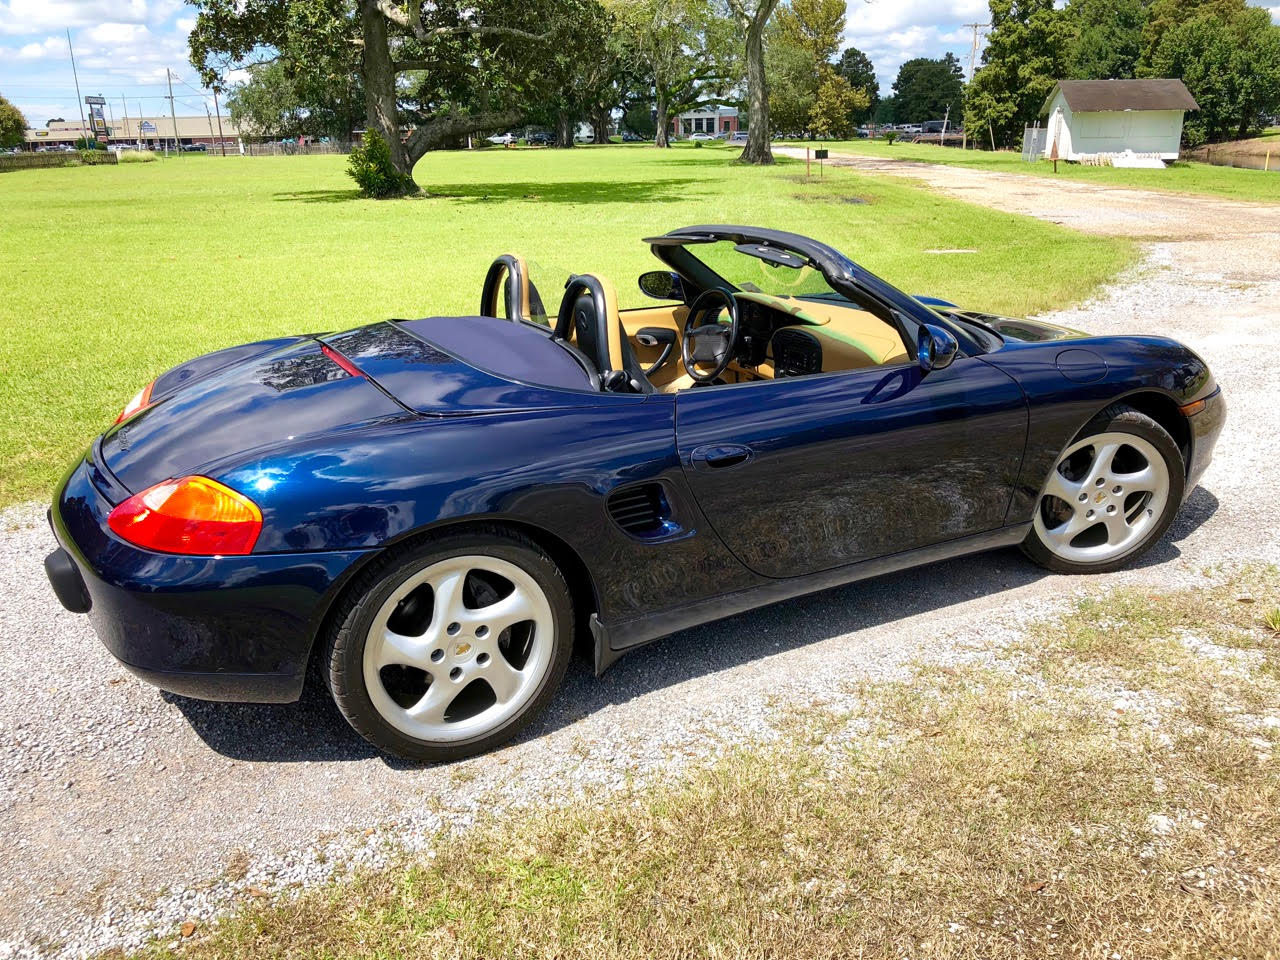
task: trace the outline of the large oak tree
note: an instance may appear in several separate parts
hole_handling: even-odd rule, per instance
[[[226,70],[255,61],[281,60],[291,76],[305,76],[352,58],[364,92],[365,124],[387,141],[395,169],[411,177],[414,164],[430,148],[448,145],[469,134],[506,128],[517,123],[540,92],[532,88],[540,81],[557,81],[556,71],[540,69],[548,58],[565,56],[583,34],[578,29],[598,7],[594,0],[348,0],[187,0],[198,12],[190,40],[191,61],[207,85],[219,87]]]

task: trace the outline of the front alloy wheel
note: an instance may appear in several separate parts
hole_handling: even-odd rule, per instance
[[[1181,453],[1170,435],[1157,422],[1130,407],[1116,406],[1105,411],[1060,455],[1041,492],[1024,549],[1034,559],[1052,570],[1075,573],[1112,571],[1150,547],[1166,531],[1181,501],[1184,485],[1184,468]]]
[[[329,683],[337,705],[354,728],[381,749],[413,759],[443,761],[479,753],[514,736],[549,701],[565,672],[573,636],[572,607],[567,586],[555,564],[537,546],[514,532],[494,531],[429,542],[408,554],[389,558],[351,591],[347,610],[329,645]]]

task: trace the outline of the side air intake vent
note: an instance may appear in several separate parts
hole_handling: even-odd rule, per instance
[[[641,538],[651,538],[666,535],[676,528],[670,521],[670,507],[662,486],[657,482],[622,488],[610,495],[607,501],[607,509],[614,522],[630,535]]]

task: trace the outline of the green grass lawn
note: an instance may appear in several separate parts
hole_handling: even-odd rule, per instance
[[[936,294],[977,307],[1021,315],[1080,300],[1133,259],[1134,245],[967,205],[899,181],[830,170],[824,181],[806,181],[799,163],[754,170],[729,164],[737,150],[598,147],[569,150],[496,150],[428,155],[417,168],[417,179],[432,195],[383,203],[357,199],[341,158],[182,158],[148,164],[25,171],[0,175],[0,410],[0,503],[47,495],[64,469],[142,384],[180,360],[227,345],[286,333],[341,329],[381,318],[475,312],[485,271],[494,255],[514,250],[541,264],[613,277],[627,307],[641,304],[634,277],[657,264],[640,238],[698,222],[743,222],[807,233],[833,244],[911,292]],[[565,278],[550,271],[533,277],[550,301]],[[974,249],[969,255],[929,254],[935,248]]]
[[[923,667],[908,679],[854,688],[858,704],[846,714],[789,705],[774,745],[731,748],[715,763],[692,757],[684,773],[547,808],[504,810],[482,802],[475,830],[437,836],[433,857],[415,856],[292,896],[243,897],[239,908],[217,924],[200,924],[176,951],[170,934],[133,956],[140,960],[188,960],[556,957],[562,960],[684,960],[688,958],[1014,960],[1035,957],[1158,959],[1219,957],[1275,958],[1280,929],[1280,767],[1273,759],[1280,733],[1257,722],[1280,698],[1280,577],[1273,569],[1160,596],[1138,589],[1090,597],[1060,617],[1030,625],[1025,636],[949,667]],[[521,776],[519,751],[511,751],[510,778]],[[1213,641],[1213,649],[1188,645],[1188,635]],[[460,779],[486,767],[455,766]]]
[[[1080,180],[1110,186],[1160,190],[1178,193],[1211,195],[1243,201],[1280,203],[1280,176],[1273,170],[1269,172],[1182,161],[1164,170],[1129,169],[1089,166],[1061,161],[1055,175],[1051,161],[1024,162],[1019,152],[967,150],[922,143],[886,143],[882,140],[855,140],[851,141],[812,143],[796,142],[791,145],[825,147],[834,152],[952,165],[1003,172]]]

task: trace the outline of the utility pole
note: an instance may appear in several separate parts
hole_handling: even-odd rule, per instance
[[[218,137],[221,150],[221,154],[225,159],[226,153],[226,148],[223,131],[220,112],[217,87],[213,87],[213,93],[215,105],[215,112],[217,116],[218,130]]]
[[[969,70],[968,83],[972,83],[975,73],[979,36],[979,30],[990,26],[990,23],[971,23],[962,25],[967,28],[971,28],[973,32],[971,49],[969,61]],[[967,149],[967,127],[965,127],[962,134],[962,150]]]
[[[122,104],[124,120],[124,134],[127,139],[129,132],[129,120],[127,110],[127,101],[122,93]]]
[[[80,113],[82,125],[83,137],[87,144],[88,139],[87,135],[88,131],[85,119],[84,110],[84,105],[78,84],[78,75],[76,69],[74,57],[74,53],[71,41],[70,32],[68,28],[66,32],[77,97]]]
[[[213,125],[212,116],[210,112],[206,103],[205,107],[206,109],[207,122],[208,122],[210,135],[211,141],[214,137],[213,130]]]
[[[176,123],[176,110],[174,104],[174,98],[172,90],[172,72],[166,67],[166,74],[169,92],[168,97],[171,109],[171,116],[173,127],[174,144],[175,154],[180,156],[181,152]]]

